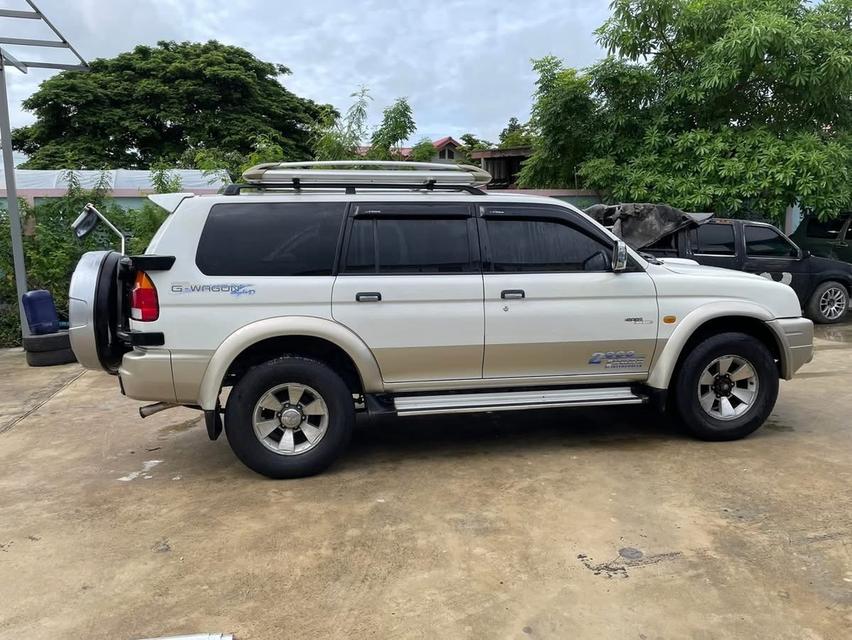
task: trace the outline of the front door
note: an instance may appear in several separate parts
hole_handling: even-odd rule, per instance
[[[375,356],[385,382],[398,382],[481,378],[483,351],[483,294],[476,229],[470,204],[424,204],[378,203],[353,205],[344,242],[345,249],[332,294],[332,314],[335,320],[350,328],[364,340]]]
[[[627,272],[614,273],[611,268],[613,243],[605,234],[573,212],[562,207],[541,205],[484,206],[480,229],[487,257],[484,273],[485,307],[485,353],[483,374],[485,378],[610,374],[612,378],[637,379],[648,371],[656,343],[658,311],[655,288],[650,277],[638,266]]]
[[[793,288],[800,300],[804,303],[811,290],[811,277],[807,259],[803,259],[798,248],[774,227],[767,225],[745,224],[743,228],[745,249],[744,271],[757,274],[769,279],[787,284]]]

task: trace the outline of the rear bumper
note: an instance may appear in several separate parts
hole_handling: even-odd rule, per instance
[[[781,370],[782,378],[789,380],[805,364],[811,361],[813,357],[813,346],[814,326],[812,322],[805,318],[787,318],[770,321],[767,324],[775,333],[781,352]]]
[[[136,349],[127,353],[123,357],[119,372],[122,387],[126,395],[130,398],[138,400],[176,402],[176,397],[172,374],[171,355],[168,350],[160,349]]]
[[[212,354],[206,351],[173,351],[165,349],[145,348],[137,348],[124,355],[118,372],[125,395],[133,399],[197,404],[200,384]]]

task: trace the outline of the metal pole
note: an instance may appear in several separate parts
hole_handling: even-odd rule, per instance
[[[11,131],[4,61],[0,57],[0,142],[2,146],[3,163],[5,174],[7,201],[7,209],[10,222],[12,252],[17,295],[17,303],[20,319],[22,336],[29,337],[29,329],[22,303],[22,298],[27,289],[25,265],[22,238],[22,230],[17,196],[14,161],[12,155]]]

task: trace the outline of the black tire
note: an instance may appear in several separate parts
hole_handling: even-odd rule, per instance
[[[844,284],[834,281],[826,281],[817,286],[809,300],[806,307],[806,316],[816,323],[825,324],[832,324],[840,322],[844,319],[849,308],[849,290]],[[822,311],[820,302],[823,296],[831,290],[837,291],[835,295],[842,296],[843,311],[836,317],[829,317]]]
[[[762,425],[771,413],[777,398],[779,383],[779,373],[772,355],[767,347],[754,337],[741,333],[729,332],[710,337],[693,348],[686,356],[676,371],[672,387],[674,394],[674,407],[678,419],[688,432],[699,439],[714,441],[724,441],[742,438],[750,434]],[[744,359],[751,364],[757,376],[757,386],[756,397],[742,415],[728,420],[717,419],[703,409],[699,401],[699,382],[706,369],[717,359],[725,356],[736,356]]]
[[[32,353],[54,351],[66,349],[71,349],[69,335],[67,331],[47,334],[27,336],[23,338],[23,346],[25,351]]]
[[[77,361],[73,351],[69,348],[51,351],[31,352],[26,352],[26,360],[29,366],[35,367],[59,365],[73,363]]]
[[[274,479],[297,478],[316,474],[324,470],[342,454],[349,442],[355,421],[354,404],[351,391],[339,376],[322,362],[299,357],[284,357],[252,367],[237,383],[228,398],[225,415],[225,432],[230,445],[237,457],[247,466],[258,473]],[[296,383],[306,385],[319,392],[328,409],[328,423],[324,436],[310,449],[297,455],[284,455],[270,451],[254,433],[253,420],[255,407],[265,393],[284,383]]]

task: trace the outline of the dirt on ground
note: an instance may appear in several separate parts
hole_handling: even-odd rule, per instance
[[[0,353],[0,638],[115,640],[204,632],[231,632],[239,639],[324,638],[543,638],[843,640],[852,633],[852,325],[819,329],[816,358],[793,381],[782,383],[779,401],[769,423],[747,440],[713,444],[691,440],[646,408],[570,410],[361,421],[348,454],[324,475],[296,481],[268,481],[235,460],[224,438],[209,442],[198,412],[180,408],[140,420],[136,402],[120,396],[116,379],[75,366],[28,369],[20,350]]]

